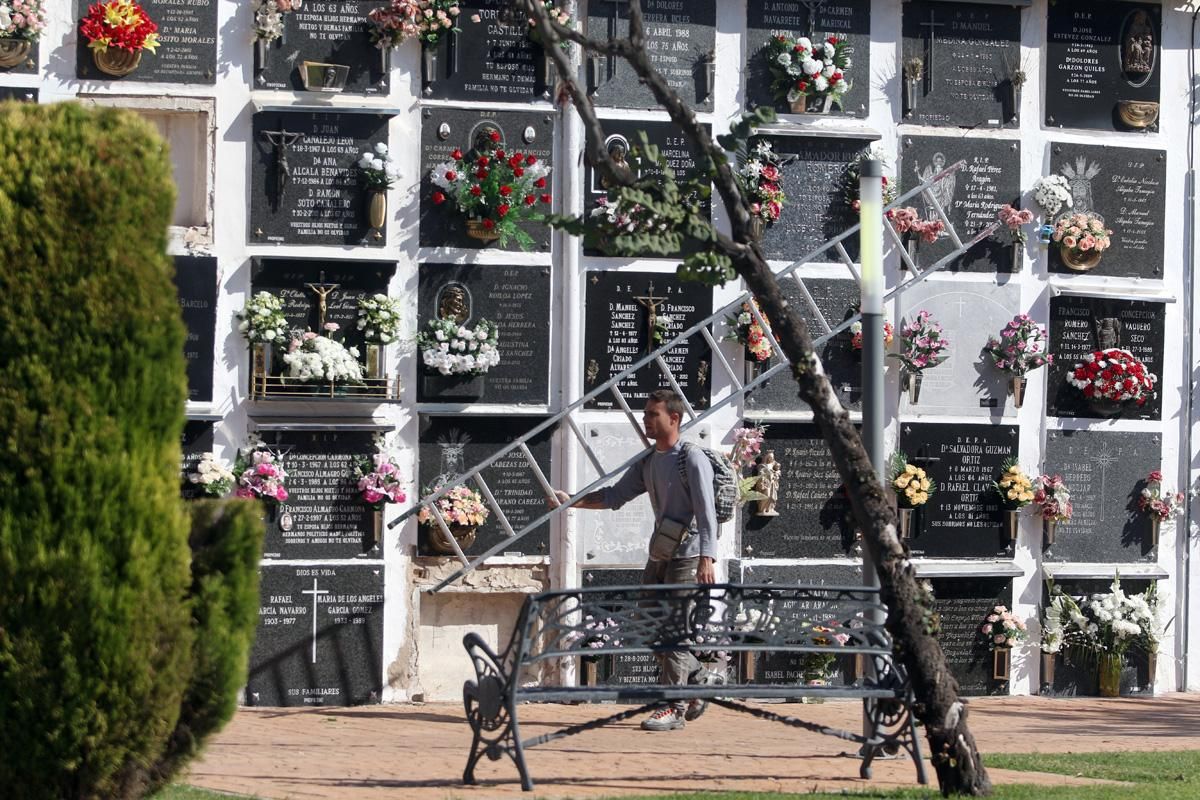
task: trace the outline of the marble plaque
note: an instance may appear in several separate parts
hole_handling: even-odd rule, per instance
[[[384,567],[382,563],[305,565],[261,564],[259,622],[251,654],[245,694],[247,706],[342,706],[379,703],[382,689],[383,665]]]
[[[1054,543],[1043,555],[1047,560],[1116,563],[1154,560],[1149,518],[1138,511],[1137,501],[1149,473],[1162,467],[1161,438],[1155,433],[1088,430],[1070,431],[1051,431],[1047,432],[1044,468],[1047,473],[1061,475],[1071,496],[1073,515],[1070,521],[1058,524]]]
[[[459,33],[443,37],[436,48],[433,81],[426,77],[424,94],[427,98],[487,102],[503,101],[527,103],[549,99],[553,86],[553,73],[548,75],[543,71],[546,61],[541,44],[532,40],[526,18],[518,13],[509,14],[514,5],[508,0],[476,0],[461,4],[458,20]]]
[[[974,696],[992,694],[1008,694],[1007,683],[993,680],[993,656],[980,631],[980,627],[997,604],[1012,608],[1013,583],[1010,577],[973,576],[969,578],[932,578],[935,599],[934,608],[940,619],[941,631],[938,639],[946,658],[947,665],[959,684],[960,696]]]
[[[469,380],[470,385],[481,388],[482,394],[461,395],[463,381],[448,380],[418,364],[418,400],[422,402],[459,402],[510,403],[544,405],[549,402],[550,306],[550,268],[533,266],[465,265],[424,263],[420,265],[418,283],[419,305],[419,330],[426,330],[428,321],[439,315],[439,308],[457,297],[465,299],[469,312],[464,324],[472,326],[485,319],[499,326],[500,363],[489,369],[481,381]]]
[[[195,402],[211,402],[214,372],[217,292],[217,258],[205,256],[174,256],[174,281],[178,292],[180,309],[187,333],[184,348],[184,354],[187,362],[188,400]]]
[[[938,366],[925,369],[918,404],[910,403],[907,392],[902,391],[900,409],[903,416],[950,414],[981,417],[1015,416],[1016,410],[1008,393],[1009,375],[994,368],[990,359],[983,352],[990,336],[998,336],[1004,327],[1020,311],[1020,287],[1013,284],[962,283],[930,280],[909,289],[902,295],[903,311],[900,321],[895,325],[897,339],[891,351],[899,352],[899,330],[922,310],[929,311],[935,321],[941,324],[950,343],[948,358]],[[899,370],[900,361],[888,359],[889,366]]]
[[[185,499],[195,499],[202,498],[206,495],[199,486],[189,480],[188,476],[195,471],[204,454],[212,452],[214,447],[214,423],[207,421],[189,420],[185,423],[181,439],[182,458],[181,463],[181,496]]]
[[[869,105],[871,66],[870,54],[871,0],[747,0],[746,87],[747,106],[751,108],[761,105],[773,106],[779,114],[790,113],[787,103],[774,100],[771,90],[772,77],[765,60],[765,47],[770,37],[776,35],[807,36],[814,41],[834,36],[848,41],[852,65],[847,71],[851,89],[843,96],[842,110],[831,107],[831,114],[865,118]]]
[[[999,478],[1003,462],[1018,455],[1018,426],[1012,425],[909,423],[901,423],[899,447],[913,464],[926,470],[935,483],[935,490],[928,503],[918,509],[914,515],[913,536],[908,544],[913,555],[919,557],[992,558],[1005,556],[1009,542],[1004,530],[1000,499],[992,484]]]
[[[86,36],[76,34],[76,77],[93,81],[125,81],[182,84],[215,84],[217,64],[218,8],[217,0],[141,0],[140,4],[158,28],[159,47],[153,53],[142,51],[140,63],[132,73],[119,77],[102,72],[96,67]],[[90,3],[85,0],[78,0],[76,20],[81,20],[87,16]],[[30,54],[36,65],[36,49]],[[79,22],[74,26],[78,33]]]
[[[267,45],[267,58],[261,69],[255,71],[253,89],[306,91],[302,65],[306,62],[341,66],[348,68],[341,93],[371,95],[387,95],[389,91],[388,75],[380,49],[372,44],[366,17],[373,8],[383,5],[377,0],[342,0],[322,2],[308,0],[283,16],[284,35]],[[310,84],[308,91],[322,91],[324,81],[319,89]]]
[[[1167,169],[1166,151],[1160,150],[1092,146],[1063,142],[1052,142],[1050,150],[1050,172],[1067,178],[1073,198],[1073,207],[1060,212],[1059,217],[1072,212],[1091,212],[1100,216],[1112,231],[1110,248],[1104,252],[1101,261],[1086,274],[1161,279],[1163,275],[1165,224],[1165,192]],[[1064,264],[1057,246],[1050,245],[1049,269],[1054,273],[1079,274]]]

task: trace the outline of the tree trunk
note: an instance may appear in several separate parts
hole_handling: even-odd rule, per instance
[[[772,332],[790,363],[801,397],[813,410],[815,423],[826,440],[878,574],[882,598],[889,610],[886,626],[894,639],[897,659],[909,676],[916,697],[914,712],[925,728],[942,795],[991,795],[991,785],[966,722],[966,708],[958,698],[958,684],[948,669],[940,645],[929,629],[930,610],[906,550],[898,537],[895,514],[849,415],[836,398],[803,320],[791,309],[768,266],[751,228],[750,214],[724,150],[712,140],[691,111],[651,65],[645,50],[642,14],[638,0],[630,0],[630,38],[597,42],[549,20],[543,4],[532,0],[515,0],[521,12],[536,20],[546,57],[554,59],[567,93],[583,121],[587,138],[586,156],[613,186],[630,184],[632,175],[613,164],[603,146],[604,130],[587,97],[572,77],[574,73],[560,43],[571,40],[591,53],[620,56],[626,60],[698,152],[708,155],[714,167],[713,183],[731,221],[733,238],[718,235],[717,247],[728,256],[772,325]]]

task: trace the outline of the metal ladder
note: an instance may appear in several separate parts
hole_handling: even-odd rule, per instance
[[[392,529],[427,507],[463,566],[428,591],[441,590],[564,510],[569,504],[558,504],[553,488],[531,452],[527,442],[561,422],[565,422],[599,477],[571,496],[571,503],[608,482],[648,454],[651,445],[618,385],[648,364],[656,365],[672,389],[683,398],[683,393],[663,357],[670,350],[694,337],[702,338],[729,379],[733,390],[699,414],[684,397],[686,416],[680,431],[686,431],[720,409],[742,399],[748,393],[791,366],[756,305],[750,302],[752,295],[749,291],[667,342],[502,449],[467,470],[444,487],[421,498],[418,504],[387,525]],[[997,230],[1000,222],[991,222],[964,243],[932,190],[939,182],[964,166],[966,161],[958,161],[892,202],[885,210],[896,208],[917,195],[938,214],[954,250],[923,270],[911,258],[899,234],[885,220],[884,227],[905,265],[909,278],[884,295],[887,301],[942,269]],[[464,554],[436,503],[447,491],[472,480],[505,533],[507,538],[472,560]],[[590,401],[609,392],[647,448],[615,468],[606,469],[588,443],[575,415]],[[518,451],[544,491],[552,508],[515,531],[482,475],[483,470]],[[724,321],[725,316],[740,311],[745,302],[779,362],[745,383],[726,357],[709,327]],[[862,317],[858,313],[831,327],[797,270],[803,265],[817,260],[831,251],[848,270],[855,283],[861,285],[861,275],[842,243],[859,233],[861,222],[774,274],[780,282],[791,277],[820,327],[813,350],[847,329]]]

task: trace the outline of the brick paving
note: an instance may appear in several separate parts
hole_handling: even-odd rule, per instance
[[[707,790],[796,792],[853,790],[916,785],[911,760],[877,761],[873,781],[861,781],[851,744],[715,707],[681,732],[645,733],[631,720],[531,749],[526,757],[536,785],[532,795],[522,793],[511,761],[482,762],[477,771],[479,786],[463,787],[461,776],[470,735],[460,704],[443,703],[330,709],[242,709],[192,769],[187,782],[200,787],[276,800],[442,800],[468,798],[581,798]],[[1200,695],[1169,694],[1154,698],[1118,699],[977,698],[969,701],[971,726],[983,752],[1075,752],[1200,749]],[[531,705],[522,707],[522,732],[525,738],[616,712],[614,706]],[[773,704],[769,710],[850,729],[860,724],[861,704],[854,702],[831,702],[823,705]],[[1085,784],[1090,781],[1062,776],[992,770],[995,783]]]

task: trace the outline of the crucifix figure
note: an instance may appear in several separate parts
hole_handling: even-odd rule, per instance
[[[935,21],[935,12],[933,8],[929,9],[929,21],[917,23],[920,27],[924,27],[928,29],[928,38],[926,48],[925,75],[927,83],[927,90],[932,91],[933,86],[932,82],[934,74],[936,31],[936,27],[944,27],[946,23],[939,23]]]
[[[317,578],[313,578],[313,586],[311,590],[307,589],[300,592],[303,594],[310,594],[313,596],[312,631],[311,663],[316,663],[317,657],[317,613],[319,601],[319,595],[330,594],[329,590],[319,590],[318,585]]]
[[[290,165],[288,161],[288,147],[297,143],[303,138],[304,134],[300,132],[288,132],[282,123],[277,131],[263,131],[262,135],[274,148],[276,179],[276,190],[273,205],[274,210],[278,210],[286,187],[291,178]]]
[[[814,37],[816,22],[818,13],[829,0],[801,0],[802,5],[806,7],[808,11],[808,36],[811,41]]]
[[[608,39],[611,41],[617,39],[619,35],[618,26],[622,7],[628,8],[628,0],[602,0],[602,2],[610,6],[611,15],[608,19]],[[610,80],[615,77],[614,56],[605,56],[606,68],[606,74],[605,79]],[[597,83],[600,76],[597,75]]]
[[[325,283],[325,271],[320,271],[320,283],[306,283],[305,287],[312,291],[317,295],[319,320],[318,325],[318,332],[323,330],[326,321],[327,305],[327,296],[334,290],[338,288],[340,284],[333,283],[331,284]]]
[[[653,350],[655,338],[654,334],[658,316],[658,307],[664,304],[668,298],[654,295],[654,285],[652,281],[649,285],[647,294],[644,296],[635,296],[633,299],[648,309],[648,350]]]

